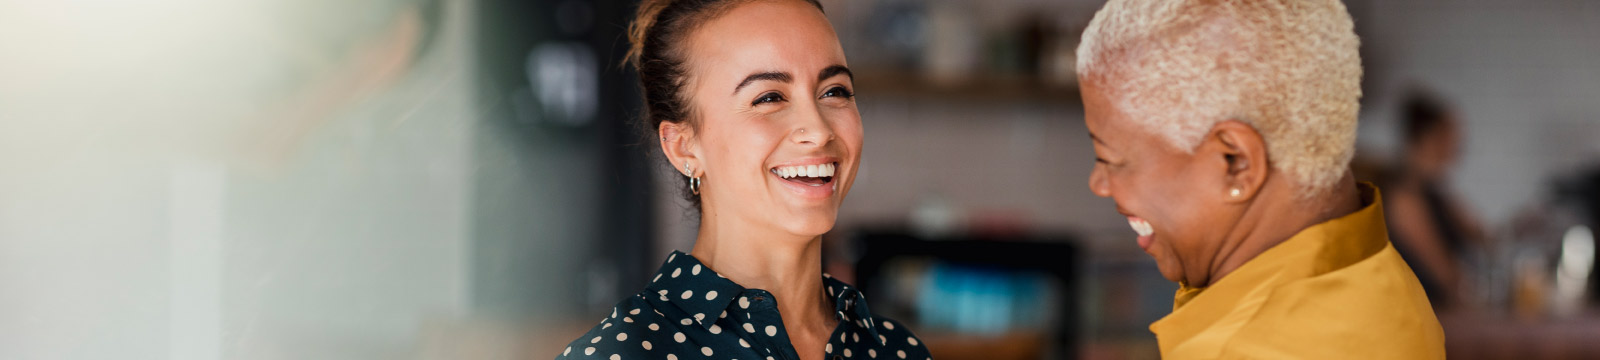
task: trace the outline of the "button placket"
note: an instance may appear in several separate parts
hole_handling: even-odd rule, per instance
[[[741,301],[741,311],[745,312],[744,320],[745,324],[741,324],[741,336],[747,336],[754,345],[766,350],[766,356],[770,356],[776,359],[795,360],[787,353],[792,352],[792,345],[782,341],[776,334],[769,334],[769,328],[774,328],[782,322],[770,293],[757,289],[749,289],[740,295],[748,299],[748,308]]]

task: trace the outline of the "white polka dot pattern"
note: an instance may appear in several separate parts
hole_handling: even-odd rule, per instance
[[[562,350],[557,359],[621,360],[646,359],[691,360],[765,359],[770,360],[792,358],[797,354],[775,306],[777,301],[769,291],[743,288],[685,253],[674,252],[642,292],[619,303],[589,332]],[[865,298],[847,284],[825,275],[824,288],[839,324],[824,346],[824,352],[833,358],[872,360],[885,359],[932,359],[922,342],[898,323],[866,313]]]

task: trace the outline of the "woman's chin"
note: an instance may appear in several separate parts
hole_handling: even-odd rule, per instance
[[[1179,283],[1185,281],[1182,270],[1176,265],[1168,265],[1161,262],[1158,258],[1157,263],[1158,270],[1164,278],[1173,283]]]
[[[790,218],[783,227],[791,233],[805,237],[814,237],[822,235],[832,230],[836,223],[836,212],[829,212],[826,214],[806,214]]]

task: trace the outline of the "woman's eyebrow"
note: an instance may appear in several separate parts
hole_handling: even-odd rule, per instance
[[[784,83],[790,83],[794,80],[790,74],[782,72],[769,72],[760,72],[749,75],[740,83],[735,87],[734,92],[736,94],[743,88],[748,85],[757,81],[776,81]]]
[[[1092,132],[1090,132],[1089,136],[1092,141],[1092,143],[1109,149],[1115,149],[1107,144],[1096,135]]]
[[[848,76],[853,82],[853,73],[846,67],[842,65],[833,65],[824,69],[819,73],[818,82],[824,81],[832,77],[842,74]]]

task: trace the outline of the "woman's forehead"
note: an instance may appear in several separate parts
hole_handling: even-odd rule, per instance
[[[688,60],[716,73],[707,75],[715,77],[743,78],[748,71],[793,71],[809,73],[834,65],[842,65],[845,61],[842,49],[831,26],[821,12],[808,3],[800,1],[758,1],[739,5],[705,24],[695,32],[689,46]],[[814,74],[791,74],[799,78]]]
[[[1107,93],[1104,87],[1093,82],[1083,82],[1081,86],[1081,92],[1084,102],[1086,123],[1093,138],[1104,145],[1108,138],[1116,139],[1121,137],[1129,125],[1126,112],[1117,107],[1118,102]]]

